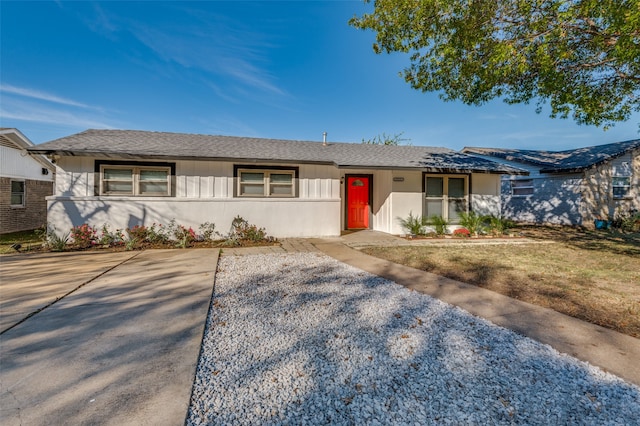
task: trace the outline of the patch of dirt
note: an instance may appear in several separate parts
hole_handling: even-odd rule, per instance
[[[218,241],[196,241],[189,244],[185,249],[212,248],[237,248],[248,247],[271,246],[279,246],[280,244],[277,240],[273,241],[258,242],[246,240],[239,241],[237,245],[230,245],[223,239]],[[95,245],[91,247],[80,247],[69,245],[62,252],[76,252],[80,251],[87,252],[95,251],[110,252],[122,252],[128,250],[124,244],[110,246],[102,245]],[[21,254],[54,252],[49,248],[44,246],[40,243],[24,244],[19,251],[8,252],[3,254]],[[182,249],[173,242],[163,244],[143,242],[145,243],[139,243],[133,248],[128,251],[137,251],[149,249]]]

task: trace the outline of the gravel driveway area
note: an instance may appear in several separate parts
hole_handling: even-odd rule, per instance
[[[186,424],[436,424],[637,424],[640,417],[640,388],[540,343],[473,316],[460,309],[316,253],[295,253],[221,258]]]

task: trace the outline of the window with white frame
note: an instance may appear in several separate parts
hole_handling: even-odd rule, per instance
[[[257,168],[245,169],[239,168],[237,172],[238,190],[237,195],[243,197],[295,197],[295,178],[296,172],[292,169],[265,169]]]
[[[459,221],[459,213],[468,211],[468,176],[464,175],[425,175],[425,202],[424,215],[429,218],[433,216],[440,216],[451,223],[455,223]]]
[[[25,207],[25,182],[21,180],[10,180],[11,187],[10,204],[13,207]]]
[[[171,168],[169,167],[118,165],[100,165],[100,195],[120,195],[143,196],[171,196]]]
[[[631,177],[627,176],[625,177],[621,176],[617,176],[612,178],[613,195],[614,199],[622,199],[628,197],[630,192],[631,184]]]
[[[519,179],[510,181],[511,187],[511,194],[514,196],[526,196],[533,195],[534,192],[533,179]]]

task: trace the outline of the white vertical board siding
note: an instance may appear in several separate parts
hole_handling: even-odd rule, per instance
[[[375,171],[373,174],[373,199],[371,204],[372,210],[372,222],[369,226],[375,230],[389,233],[390,229],[392,212],[391,187],[391,171],[385,170],[380,171]]]
[[[61,157],[56,164],[56,187],[55,194],[65,196],[74,196],[81,197],[94,195],[94,160],[86,157]]]
[[[176,167],[176,197],[181,198],[233,198],[235,191],[236,179],[233,173],[235,163],[229,162],[195,161],[178,161]],[[339,177],[337,169],[333,166],[313,165],[299,165],[298,182],[298,198],[305,199],[330,199],[339,198]],[[275,166],[293,167],[289,164],[276,164]],[[269,165],[263,165],[268,169]]]
[[[298,184],[298,192],[299,198],[306,199],[336,199],[340,197],[340,193],[339,171],[335,167],[327,165],[307,165],[303,164],[299,165]]]
[[[0,146],[0,169],[3,177],[47,181],[54,181],[53,172],[51,171],[46,175],[42,175],[42,164],[37,161],[32,157],[27,154],[25,150],[16,149],[6,146]]]
[[[185,198],[213,198],[218,197],[225,198],[229,196],[228,185],[233,172],[233,167],[232,163],[223,162],[201,161],[178,161],[176,164],[176,197]]]
[[[418,171],[398,171],[392,171],[392,191],[390,199],[390,203],[392,207],[390,214],[389,233],[394,234],[406,234],[406,230],[401,227],[399,223],[400,219],[406,219],[411,214],[414,216],[423,216],[423,199],[424,195],[422,192],[422,172]]]
[[[500,194],[501,176],[496,174],[471,174],[470,206],[471,210],[481,215],[490,215],[500,217],[501,213],[501,201]]]
[[[176,161],[175,192],[175,198],[201,199],[218,198],[233,198],[235,190],[236,181],[233,175],[234,163],[230,162],[196,161]],[[58,161],[56,194],[62,196],[94,196],[94,169],[95,159],[87,157],[63,157]],[[298,184],[298,198],[305,199],[338,199],[340,195],[339,171],[335,167],[327,165],[299,165]],[[291,165],[281,164],[286,167]]]

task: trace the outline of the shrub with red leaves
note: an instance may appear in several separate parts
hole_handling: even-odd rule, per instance
[[[464,228],[460,228],[453,231],[453,236],[455,237],[459,237],[463,238],[470,237],[470,232],[468,229]]]

